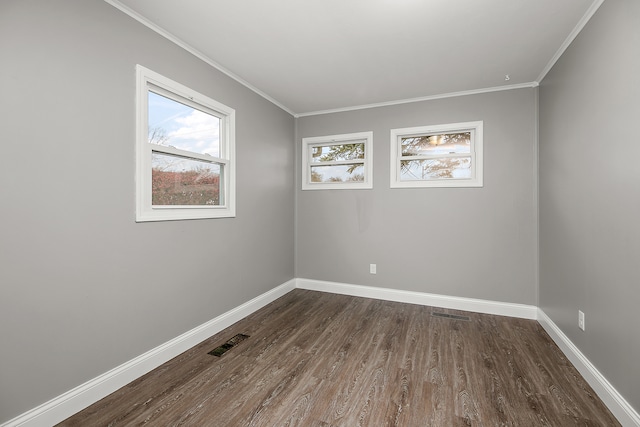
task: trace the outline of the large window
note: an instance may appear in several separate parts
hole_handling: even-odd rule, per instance
[[[372,189],[372,146],[373,132],[362,132],[349,134],[303,138],[302,143],[302,190],[325,189]]]
[[[414,187],[483,187],[482,155],[483,121],[397,129],[391,129],[391,188]]]
[[[231,217],[235,216],[235,183],[234,144],[235,111],[230,108],[139,65],[137,69],[137,184],[137,221],[152,221]]]

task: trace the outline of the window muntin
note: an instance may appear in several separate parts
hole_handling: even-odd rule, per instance
[[[372,132],[362,132],[350,134],[303,138],[302,159],[302,190],[317,189],[325,189],[372,188]]]
[[[391,129],[391,187],[482,187],[482,134],[483,122],[472,122],[398,129]]]
[[[230,108],[145,68],[138,65],[137,174],[137,221],[151,221],[229,217],[235,216],[234,154],[234,137],[235,111]]]

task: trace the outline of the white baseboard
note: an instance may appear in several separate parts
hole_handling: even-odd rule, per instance
[[[584,377],[601,399],[624,426],[640,427],[640,416],[593,365],[542,310],[534,306],[399,290],[306,279],[293,279],[127,362],[7,422],[3,423],[0,427],[48,427],[62,421],[171,359],[296,288],[393,301],[530,319],[537,319],[542,326]]]
[[[298,288],[347,295],[430,306],[468,311],[537,320],[537,306],[459,297],[400,290],[365,286],[316,280],[298,278],[295,283]]]
[[[7,422],[3,423],[0,427],[49,427],[58,423],[110,394],[115,391],[210,337],[294,289],[296,281],[293,279],[201,325],[139,356],[55,398]]]
[[[634,409],[542,310],[534,306],[441,295],[332,282],[300,278],[296,280],[296,288],[354,296],[378,299],[483,313],[537,320],[586,380],[622,425],[626,427],[640,427],[640,417]]]
[[[608,408],[623,426],[634,427],[640,427],[640,415],[634,409],[597,369],[589,360],[572,342],[552,320],[546,315],[542,309],[538,309],[538,321],[571,362],[581,374]]]

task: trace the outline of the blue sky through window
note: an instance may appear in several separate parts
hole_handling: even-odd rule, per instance
[[[196,153],[207,154],[216,157],[220,157],[220,119],[212,115],[149,91],[148,96],[148,125],[150,142]]]

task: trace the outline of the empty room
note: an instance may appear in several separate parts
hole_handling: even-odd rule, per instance
[[[634,130],[640,118],[640,0],[276,0],[223,2],[216,0],[0,0],[0,126],[2,130],[0,169],[0,427],[170,425],[213,426],[640,426],[640,321],[634,316],[640,300],[640,139]]]

